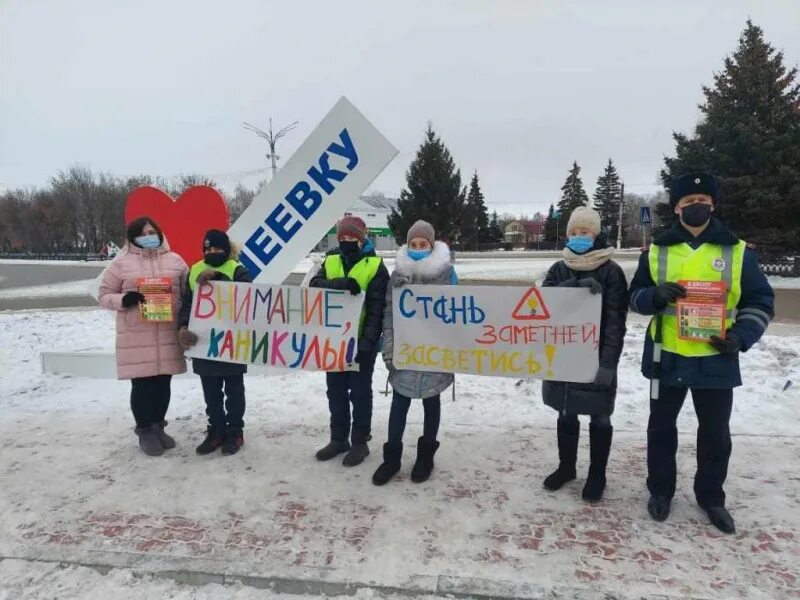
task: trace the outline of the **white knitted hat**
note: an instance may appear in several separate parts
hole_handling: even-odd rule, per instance
[[[590,207],[582,206],[575,209],[572,213],[569,219],[566,231],[568,232],[577,227],[583,227],[592,231],[595,237],[599,235],[601,231],[601,219],[599,213]]]

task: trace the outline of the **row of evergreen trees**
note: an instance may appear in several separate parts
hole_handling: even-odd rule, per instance
[[[554,241],[565,236],[565,228],[571,214],[579,206],[589,206],[589,198],[584,188],[580,175],[581,169],[575,160],[561,189],[562,196],[557,205],[550,205],[545,223],[545,240]],[[616,240],[619,234],[618,229],[620,206],[623,195],[623,185],[619,173],[610,158],[603,173],[598,179],[594,194],[594,202],[593,207],[600,213],[603,230],[608,234],[609,240]],[[623,201],[623,222],[627,215],[625,203]]]
[[[449,150],[429,123],[424,140],[406,174],[407,188],[401,191],[397,209],[389,216],[389,224],[398,243],[405,243],[405,234],[413,223],[420,219],[430,222],[443,240],[456,244],[463,249],[478,249],[496,244],[503,239],[503,233],[496,210],[490,217],[480,185],[478,173],[474,172],[468,188],[462,186],[461,174],[455,163]]]
[[[784,254],[800,251],[800,84],[797,79],[798,69],[786,69],[783,54],[765,41],[762,29],[748,20],[736,50],[724,60],[724,69],[714,75],[714,87],[703,87],[705,102],[700,106],[703,116],[692,137],[675,132],[675,157],[667,157],[660,176],[667,191],[675,177],[689,170],[705,170],[719,177],[721,193],[717,214],[738,234],[768,252]],[[425,139],[407,173],[407,188],[402,191],[397,210],[390,219],[390,226],[400,242],[403,233],[418,218],[429,220],[444,237],[465,247],[479,247],[481,243],[498,240],[503,236],[495,213],[490,220],[475,172],[468,190],[461,185],[461,177],[446,146],[429,126]],[[550,206],[545,229],[548,241],[563,237],[563,228],[574,208],[590,204],[582,184],[579,165],[575,161],[561,190],[561,201]],[[598,181],[593,202],[612,241],[616,239],[622,181],[610,159]],[[656,213],[662,223],[670,223],[675,216],[667,202],[656,207]]]

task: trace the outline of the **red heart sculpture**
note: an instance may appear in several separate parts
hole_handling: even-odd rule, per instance
[[[203,258],[202,244],[205,233],[210,229],[218,229],[226,232],[229,227],[229,215],[227,203],[219,192],[210,186],[197,186],[186,189],[175,201],[170,195],[159,189],[151,186],[143,186],[134,190],[127,199],[125,211],[125,221],[129,223],[139,217],[146,216],[154,220],[162,229],[168,240],[171,250],[180,255],[189,266]]]

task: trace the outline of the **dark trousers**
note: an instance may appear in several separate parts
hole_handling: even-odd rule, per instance
[[[171,375],[160,375],[152,377],[132,379],[130,402],[132,412],[138,429],[142,429],[157,423],[163,422],[169,406],[171,394]]]
[[[606,428],[611,427],[610,417],[608,415],[594,414],[590,416],[590,422],[593,427],[602,428]],[[563,422],[565,425],[574,427],[579,426],[579,422],[578,415],[570,413],[564,414],[559,414],[558,420]]]
[[[698,419],[697,442],[697,468],[694,485],[696,501],[702,506],[724,506],[726,497],[723,487],[727,474],[732,447],[729,425],[732,407],[733,389],[692,389],[693,402]],[[678,445],[677,418],[686,397],[688,389],[684,387],[670,387],[661,384],[659,400],[651,399],[648,429],[648,476],[647,483],[650,494],[671,497],[675,494],[677,472],[676,457]]]
[[[373,403],[372,378],[377,354],[373,354],[359,364],[360,372],[326,372],[327,387],[330,415],[331,439],[335,441],[346,441],[350,435],[351,422],[350,405],[352,403],[352,444],[364,444],[370,438]]]
[[[204,394],[209,431],[219,436],[223,435],[227,428],[243,429],[244,425],[243,419],[245,411],[245,393],[244,378],[242,374],[227,376],[201,376],[201,382]]]
[[[394,391],[389,420],[389,427],[388,442],[393,445],[398,445],[402,443],[409,408],[411,403],[411,399]],[[436,395],[422,400],[424,411],[423,437],[431,443],[436,441],[441,417],[441,407],[440,396]]]

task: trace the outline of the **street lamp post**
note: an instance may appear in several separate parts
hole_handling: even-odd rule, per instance
[[[269,128],[266,132],[244,121],[243,126],[247,129],[254,132],[260,137],[266,140],[269,146],[269,152],[264,156],[271,161],[272,176],[273,180],[277,172],[277,162],[280,156],[276,154],[276,144],[278,140],[296,127],[299,122],[294,122],[276,132],[273,132],[272,120],[270,117],[269,122]]]

